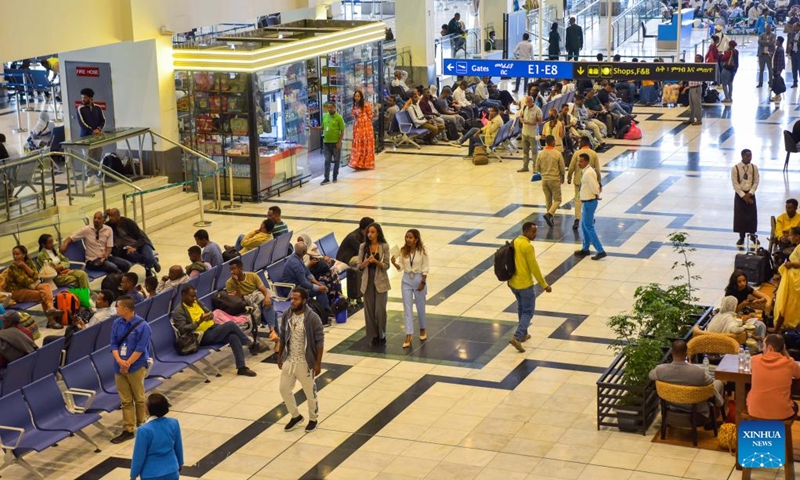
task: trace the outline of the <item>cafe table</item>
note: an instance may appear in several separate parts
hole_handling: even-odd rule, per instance
[[[742,416],[746,409],[746,386],[751,383],[751,373],[738,370],[738,355],[734,354],[726,354],[713,371],[714,378],[725,383],[733,383],[735,388],[735,394],[736,424],[738,425],[742,420]],[[792,386],[793,394],[797,391],[800,379],[795,379]]]

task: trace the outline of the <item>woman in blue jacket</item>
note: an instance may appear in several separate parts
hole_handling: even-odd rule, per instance
[[[152,393],[146,400],[147,411],[150,416],[146,422],[136,430],[135,443],[131,468],[130,478],[134,480],[140,477],[144,480],[178,480],[180,470],[183,464],[183,455],[181,435],[179,423],[176,419],[164,417],[168,413],[170,406],[166,397],[158,393]]]

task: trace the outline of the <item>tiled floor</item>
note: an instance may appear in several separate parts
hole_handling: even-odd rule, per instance
[[[605,181],[597,225],[610,256],[599,262],[572,257],[578,237],[571,229],[571,204],[564,202],[553,230],[544,225],[541,187],[515,171],[521,164],[515,155],[479,168],[460,157],[466,150],[445,146],[382,153],[374,171],[353,172],[346,168],[338,183],[320,187],[316,181],[275,199],[292,231],[318,238],[332,230],[340,241],[364,214],[379,220],[391,244],[400,243],[407,228],[420,228],[431,259],[428,306],[430,339],[423,347],[416,338],[412,351],[401,351],[399,274],[391,273],[389,345],[376,350],[364,344],[361,312],[326,331],[325,371],[319,379],[320,428],[312,434],[282,432],[286,414],[278,392],[278,368],[264,356],[248,361],[259,377],[243,378],[233,375],[232,359],[226,350],[211,357],[225,374],[206,385],[195,373],[182,373],[162,385],[183,428],[186,462],[182,477],[213,479],[518,479],[643,480],[740,478],[730,454],[651,443],[656,424],[646,436],[596,429],[595,380],[612,359],[605,320],[629,307],[635,287],[652,281],[669,282],[675,257],[664,237],[676,228],[690,232],[700,303],[718,304],[734,260],[729,168],[738,161],[740,148],[750,148],[762,173],[759,200],[759,230],[767,232],[770,215],[780,214],[786,197],[798,197],[796,157],[788,174],[783,174],[782,132],[797,119],[798,91],[790,90],[781,104],[769,104],[767,91],[754,89],[755,61],[747,49],[736,81],[737,103],[731,106],[707,106],[702,127],[681,126],[683,108],[637,108],[645,137],[640,141],[614,141],[614,148],[600,155]],[[516,318],[513,294],[493,276],[491,258],[495,249],[529,219],[538,222],[541,231],[535,246],[541,268],[554,288],[552,294],[540,293],[526,353],[519,353],[506,343]],[[132,443],[116,446],[92,430],[103,451],[95,454],[76,437],[27,459],[50,479],[126,479]],[[248,205],[231,215],[209,214],[211,238],[229,244],[239,232],[260,222],[268,205]],[[195,219],[176,219],[175,226],[151,235],[165,265],[184,263]],[[13,466],[1,472],[5,479],[30,479],[24,470]],[[118,412],[105,416],[104,424],[118,429],[122,418]],[[0,113],[1,128],[7,131],[14,117]],[[775,478],[779,471],[762,471],[752,478]]]

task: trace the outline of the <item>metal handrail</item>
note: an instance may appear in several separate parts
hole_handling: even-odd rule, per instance
[[[76,220],[81,220],[85,225],[89,225],[90,222],[88,217],[84,215],[81,216],[62,219],[60,214],[56,214],[50,218],[56,218],[56,221],[41,223],[48,219],[44,218],[33,220],[25,220],[11,224],[3,224],[0,228],[0,236],[12,235],[17,243],[21,244],[20,235],[33,231],[40,231],[44,228],[51,226],[56,230],[59,245],[62,241],[60,226],[64,223]],[[29,226],[21,228],[19,227],[25,224],[32,224]]]

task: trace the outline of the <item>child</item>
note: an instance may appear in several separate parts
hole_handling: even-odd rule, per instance
[[[200,247],[195,245],[188,249],[188,254],[191,264],[186,267],[186,272],[189,278],[196,278],[199,274],[208,270],[208,265],[202,261],[202,251]]]

